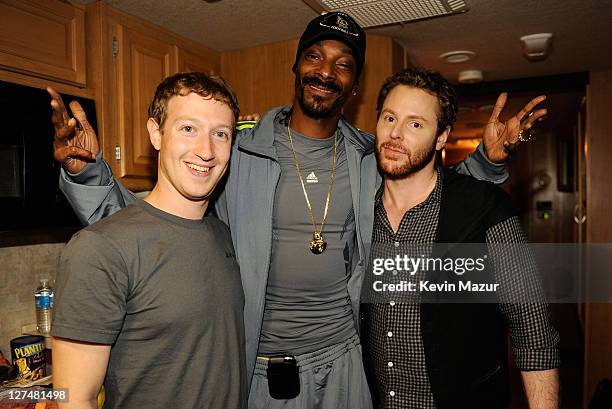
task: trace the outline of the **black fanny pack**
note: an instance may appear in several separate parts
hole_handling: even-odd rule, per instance
[[[295,357],[282,355],[283,356],[273,356],[269,357],[267,372],[269,394],[272,398],[281,400],[288,399],[292,399],[300,395],[300,384],[299,369]]]

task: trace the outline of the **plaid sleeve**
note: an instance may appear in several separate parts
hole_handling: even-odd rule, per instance
[[[559,334],[552,325],[550,307],[545,301],[534,257],[527,244],[527,240],[520,224],[518,217],[513,217],[491,227],[487,230],[486,237],[489,250],[493,262],[495,278],[502,286],[506,285],[522,295],[519,299],[514,293],[510,298],[511,302],[500,302],[500,308],[509,329],[515,361],[519,370],[525,371],[545,370],[560,367]],[[512,248],[509,256],[506,243]]]

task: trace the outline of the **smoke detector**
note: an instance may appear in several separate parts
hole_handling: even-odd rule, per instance
[[[461,71],[458,76],[458,82],[464,84],[477,83],[482,81],[483,79],[483,74],[481,70],[464,70],[466,71]]]
[[[476,54],[471,51],[464,50],[460,51],[454,51],[448,52],[441,54],[438,58],[444,62],[453,64],[458,63],[462,63],[471,60]]]
[[[529,60],[544,60],[550,53],[552,45],[552,39],[553,35],[550,33],[541,33],[537,34],[533,34],[524,36],[520,38],[524,56]]]
[[[302,0],[309,6],[318,13],[337,11],[345,12],[355,19],[360,25],[365,28],[406,22],[467,12],[468,8],[464,0],[411,0],[407,1],[389,0]]]

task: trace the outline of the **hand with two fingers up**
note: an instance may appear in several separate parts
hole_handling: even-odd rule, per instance
[[[528,142],[531,137],[530,130],[536,121],[547,115],[547,111],[544,107],[533,111],[537,106],[547,98],[543,95],[537,96],[527,103],[518,113],[503,123],[498,119],[507,101],[508,93],[501,93],[496,102],[493,111],[484,131],[483,137],[483,141],[486,153],[490,161],[497,163],[505,162],[516,150],[520,143]]]
[[[52,121],[55,133],[54,144],[54,156],[57,161],[60,162],[65,170],[71,173],[77,173],[81,171],[88,162],[94,161],[99,151],[99,146],[96,134],[92,127],[88,121],[85,113],[81,106],[76,100],[69,103],[74,118],[70,118],[67,110],[61,97],[57,91],[51,87],[47,87],[47,91],[51,97],[52,117]]]

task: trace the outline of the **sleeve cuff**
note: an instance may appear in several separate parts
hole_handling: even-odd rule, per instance
[[[111,345],[115,342],[119,331],[108,331],[97,329],[74,327],[69,325],[65,325],[53,322],[52,327],[52,336],[62,338],[78,341],[102,344]]]
[[[491,161],[488,157],[484,148],[484,144],[480,143],[477,148],[476,150],[481,156],[482,161],[493,168],[496,168],[505,170],[506,164],[509,162],[507,161],[500,163],[496,163]]]
[[[561,366],[560,351],[556,348],[551,348],[549,349],[532,350],[528,349],[513,349],[513,352],[517,368],[522,371],[531,371],[546,370],[558,368]]]
[[[505,182],[508,179],[509,175],[506,169],[506,162],[502,163],[495,163],[489,160],[484,149],[484,145],[481,143],[475,151],[466,158],[466,164],[469,164],[470,173],[476,178],[482,180],[489,180],[496,184],[500,184]]]
[[[61,176],[68,182],[84,185],[97,186],[110,186],[112,182],[112,173],[107,163],[102,158],[101,152],[98,152],[95,162],[87,163],[85,167],[78,173],[71,173],[61,168]]]

